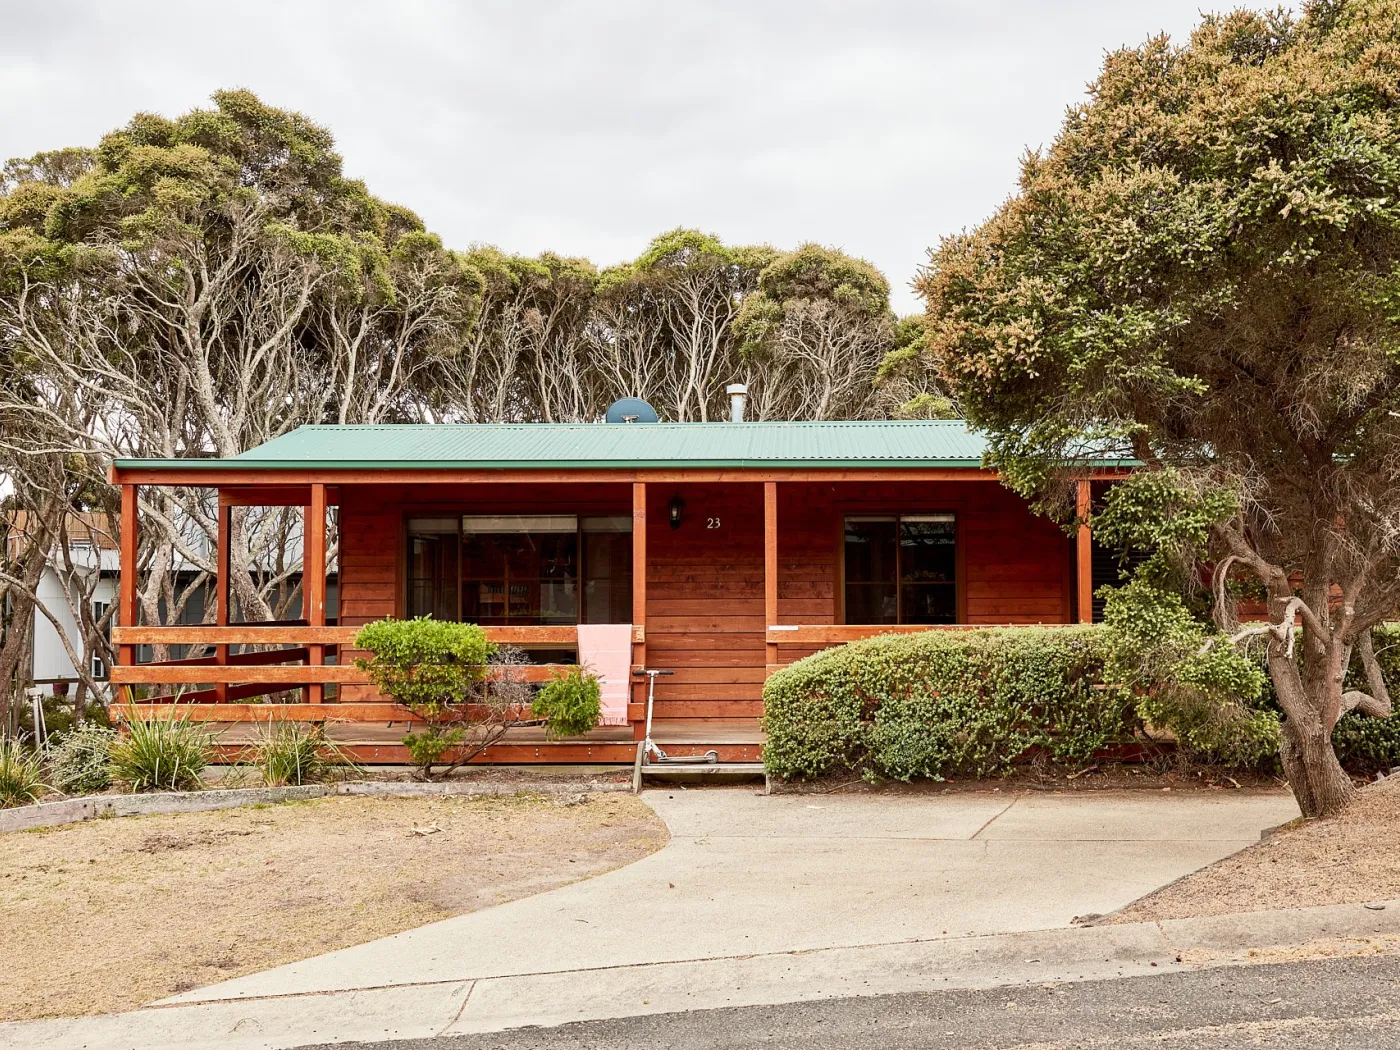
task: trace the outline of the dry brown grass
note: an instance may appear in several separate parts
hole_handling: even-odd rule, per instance
[[[557,887],[638,860],[664,845],[667,830],[651,810],[630,794],[595,794],[564,799],[541,796],[402,798],[332,797],[306,802],[204,813],[116,819],[0,836],[0,910],[5,976],[0,982],[0,1020],[114,1011]]]
[[[1111,921],[1121,923],[1299,907],[1363,903],[1400,897],[1400,783],[1400,777],[1364,787],[1357,802],[1337,819],[1310,821],[1297,820],[1261,842],[1144,897],[1113,917]]]

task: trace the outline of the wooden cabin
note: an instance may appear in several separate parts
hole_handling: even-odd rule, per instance
[[[118,460],[110,472],[122,495],[119,663],[111,678],[125,688],[117,717],[174,711],[223,726],[227,748],[248,741],[251,723],[279,718],[321,722],[361,762],[406,762],[401,739],[410,713],[378,696],[352,661],[356,628],[377,618],[425,615],[479,623],[493,639],[521,646],[537,660],[527,673],[539,680],[578,657],[579,624],[629,624],[632,666],[675,671],[656,685],[654,738],[672,755],[717,751],[726,763],[760,759],[763,680],[778,667],[824,647],[880,633],[1019,624],[1065,624],[1092,618],[1093,560],[1087,528],[1073,538],[1032,510],[982,465],[983,441],[958,421],[307,426],[231,459]],[[139,623],[135,570],[142,487],[206,486],[218,490],[219,564],[225,566],[233,508],[248,506],[306,507],[304,615],[293,622],[239,623],[231,617],[227,572],[219,572],[213,624],[166,626]],[[549,742],[539,729],[520,727],[481,759],[493,762],[631,762],[643,731],[645,683],[637,677],[622,725],[604,726],[578,741]],[[213,645],[213,656],[138,664],[140,648],[158,644]],[[326,616],[327,535],[337,539],[338,615]],[[268,695],[299,696],[300,703],[267,703]],[[1088,505],[1091,478],[1080,482],[1081,505]]]

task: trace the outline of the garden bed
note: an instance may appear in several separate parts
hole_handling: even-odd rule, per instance
[[[630,863],[663,846],[666,828],[650,809],[630,794],[520,795],[495,797],[374,798],[345,796],[213,812],[106,820],[0,836],[0,921],[8,957],[22,961],[0,985],[0,1019],[6,1020],[115,1011],[553,888]]]
[[[1400,840],[1400,775],[1365,787],[1356,803],[1338,818],[1310,821],[1300,819],[1282,827],[1260,843],[1215,863],[1131,904],[1108,920],[1117,924],[1275,909],[1361,903],[1400,899],[1400,865],[1396,845]]]
[[[1228,767],[1164,763],[1102,761],[1078,768],[1041,768],[1029,763],[1015,766],[1002,775],[991,777],[953,777],[942,780],[873,781],[845,772],[807,780],[771,781],[770,789],[773,794],[888,793],[919,795],[955,793],[1016,793],[1025,792],[1080,793],[1100,791],[1161,791],[1168,790],[1228,792],[1242,790],[1265,791],[1287,791],[1286,783],[1271,774]]]

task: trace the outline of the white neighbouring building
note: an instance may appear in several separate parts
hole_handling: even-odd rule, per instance
[[[83,633],[78,619],[80,602],[89,602],[93,619],[97,623],[118,600],[120,557],[112,532],[97,515],[73,514],[68,523],[71,576],[58,549],[52,551],[35,591],[41,603],[61,625],[74,653],[84,658]],[[34,609],[29,661],[21,666],[20,675],[40,691],[73,694],[79,676],[58,628],[40,608]],[[204,621],[207,596],[201,587],[188,596],[177,622],[195,625]],[[18,556],[23,544],[24,512],[13,512],[7,553],[12,559]],[[333,565],[328,572],[326,600],[328,617],[334,618],[337,605],[337,575]],[[199,567],[176,554],[175,574],[187,582],[200,573]],[[100,653],[90,653],[91,676],[100,683],[110,676]],[[294,571],[284,581],[294,608],[300,603],[300,575]],[[193,550],[207,552],[208,539],[197,531],[186,540]],[[301,556],[299,536],[292,538],[287,547],[287,560],[295,563]],[[139,660],[150,659],[145,647],[140,647]]]
[[[38,608],[34,609],[29,659],[21,668],[21,675],[43,692],[70,691],[79,677],[62,636],[66,635],[73,651],[82,659],[84,648],[79,616],[80,603],[90,603],[93,620],[100,620],[117,599],[119,572],[119,554],[108,532],[87,515],[75,514],[69,518],[69,560],[74,568],[70,577],[59,551],[52,552],[36,587],[37,598],[50,615]],[[9,556],[14,559],[20,552],[26,522],[22,511],[10,520]],[[108,669],[98,653],[89,654],[92,678],[102,681],[108,677]]]
[[[99,578],[82,587],[75,581],[67,583],[52,564],[46,566],[36,592],[45,608],[61,623],[73,650],[81,655],[83,651],[82,631],[75,615],[77,602],[90,601],[93,619],[99,621],[117,599],[119,558],[118,551],[74,544],[71,548],[71,557],[76,571],[86,577],[97,571]],[[51,687],[59,682],[76,683],[77,672],[56,626],[43,612],[36,609],[34,615],[31,679],[35,684]],[[92,677],[102,681],[108,677],[108,669],[98,653],[90,654]]]

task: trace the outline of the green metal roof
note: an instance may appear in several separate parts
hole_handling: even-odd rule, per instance
[[[117,469],[170,469],[252,467],[267,469],[330,469],[521,468],[814,467],[908,466],[973,468],[981,465],[985,441],[960,421],[869,421],[615,424],[307,425],[230,459],[117,459]]]

